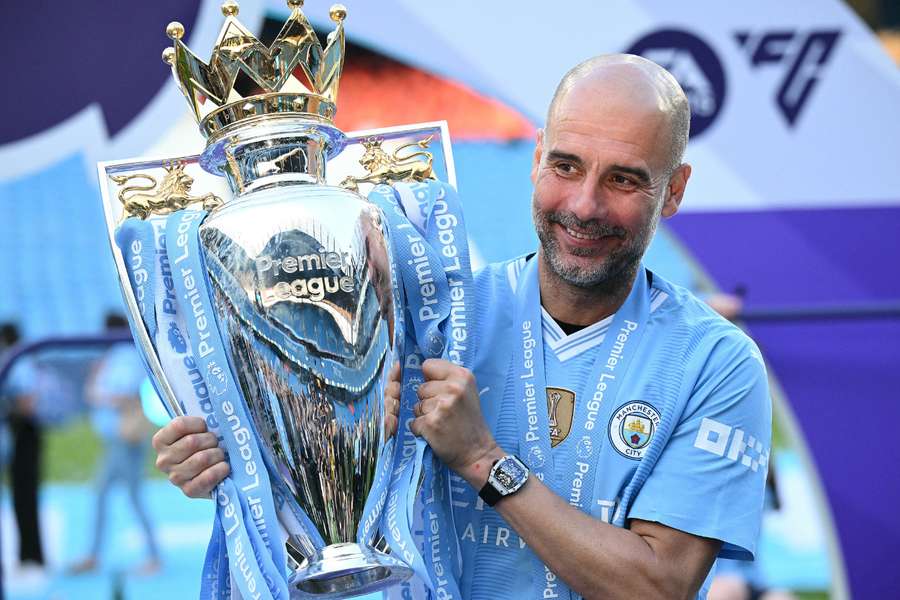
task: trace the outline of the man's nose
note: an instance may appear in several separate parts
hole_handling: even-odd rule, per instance
[[[577,193],[572,199],[570,207],[571,212],[581,221],[587,221],[596,219],[603,220],[607,214],[608,200],[605,195],[603,188],[597,181],[586,178],[580,185]]]

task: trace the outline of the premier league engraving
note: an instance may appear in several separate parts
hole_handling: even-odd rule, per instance
[[[345,8],[336,4],[330,11],[336,27],[324,49],[300,9],[303,1],[289,0],[293,12],[271,47],[263,45],[237,20],[238,4],[229,0],[222,5],[226,20],[209,64],[200,61],[181,41],[185,29],[174,22],[166,30],[174,45],[163,53],[206,136],[208,145],[201,157],[100,165],[108,223],[132,326],[160,392],[173,414],[200,414],[228,446],[234,482],[215,492],[223,528],[221,554],[240,558],[269,548],[275,564],[259,559],[259,573],[249,568],[230,572],[245,595],[270,582],[279,565],[280,539],[265,511],[276,512],[288,538],[288,553],[299,566],[286,578],[289,597],[347,597],[382,589],[410,577],[410,564],[380,549],[378,523],[385,504],[396,444],[385,433],[384,390],[391,367],[402,358],[405,339],[403,297],[392,264],[391,237],[382,211],[357,193],[358,185],[422,180],[442,172],[453,179],[449,155],[424,151],[437,134],[447,144],[445,129],[405,136],[387,129],[379,135],[346,136],[333,125],[338,82],[343,64]],[[185,171],[199,164],[206,172],[224,178],[229,186],[199,185]],[[344,187],[329,185],[325,167],[339,164]],[[265,484],[270,509],[253,491]],[[231,538],[239,523],[253,535]],[[380,145],[395,138],[391,156]],[[394,159],[372,163],[376,152]]]

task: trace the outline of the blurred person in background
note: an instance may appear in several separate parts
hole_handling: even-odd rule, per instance
[[[9,427],[11,441],[10,454],[10,479],[15,518],[19,536],[19,552],[20,576],[41,573],[45,564],[40,534],[38,503],[38,488],[41,476],[42,428],[36,413],[39,373],[33,363],[22,356],[16,362],[0,390],[0,406]],[[6,355],[20,340],[19,330],[15,324],[5,323],[0,326],[0,356]]]
[[[108,496],[113,483],[120,480],[126,485],[129,499],[143,529],[147,543],[148,559],[138,569],[139,574],[151,574],[159,570],[161,562],[153,528],[141,496],[141,491],[152,426],[143,414],[139,392],[141,384],[146,377],[146,371],[133,343],[119,343],[112,346],[98,362],[95,370],[88,378],[85,395],[92,412],[92,422],[95,430],[104,443],[105,451],[98,473],[95,524],[89,554],[82,560],[69,568],[70,573],[77,574],[93,571],[98,565],[108,517]],[[106,317],[106,331],[114,331],[127,328],[127,321],[121,315],[111,314]]]

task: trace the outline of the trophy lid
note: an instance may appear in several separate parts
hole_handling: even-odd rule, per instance
[[[337,25],[323,48],[314,30],[301,10],[304,0],[287,0],[292,12],[271,46],[263,45],[237,18],[239,7],[235,0],[226,0],[221,7],[225,19],[208,63],[202,61],[183,42],[184,28],[179,22],[171,22],[165,30],[173,44],[162,52],[163,61],[171,66],[174,78],[188,101],[204,135],[209,139],[216,138],[261,118],[288,116],[332,126],[336,110],[336,99],[345,53],[343,23],[348,13],[344,5],[336,4],[330,8],[330,17]]]

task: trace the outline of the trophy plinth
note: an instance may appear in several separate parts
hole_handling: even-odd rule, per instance
[[[396,559],[371,548],[352,543],[341,543],[328,546],[302,565],[289,582],[292,598],[344,598],[348,593],[365,594],[389,587],[405,580],[411,576],[412,571],[407,565]]]

